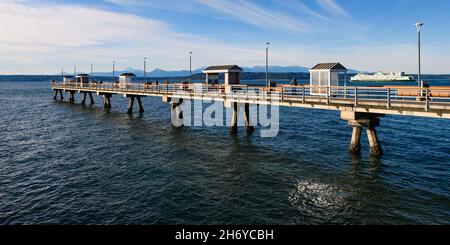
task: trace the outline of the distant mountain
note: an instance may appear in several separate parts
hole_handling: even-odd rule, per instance
[[[147,77],[178,77],[189,76],[189,70],[172,71],[168,71],[157,68],[152,71],[147,71]],[[119,71],[115,71],[115,76],[118,76],[123,73],[128,73],[130,72],[135,74],[135,75],[139,77],[143,77],[144,76],[144,72],[143,70],[139,70],[132,68],[127,68],[127,69]],[[113,72],[97,72],[92,75],[97,76],[103,76],[105,77],[114,75],[111,73]],[[203,68],[192,70],[192,74],[202,73]]]
[[[269,66],[269,72],[272,73],[307,73],[309,72],[309,68],[298,66]],[[256,66],[252,67],[245,67],[243,68],[245,72],[253,72],[255,73],[264,72],[266,71],[266,67],[264,66]]]
[[[189,76],[189,70],[169,71],[163,70],[158,68],[147,72],[147,77],[160,77],[158,78],[167,77],[184,77]],[[269,66],[269,73],[309,73],[309,68],[305,67],[297,66]],[[265,73],[266,70],[265,66],[256,66],[252,67],[242,67],[246,73]],[[118,76],[123,73],[129,72],[133,73],[139,77],[144,77],[144,71],[132,68],[127,68],[127,69],[115,72],[115,76]],[[112,76],[112,72],[96,72],[93,76],[103,76],[105,77]],[[201,74],[204,68],[204,67],[196,69],[192,71],[192,74]],[[350,69],[348,73],[357,73],[358,71]]]

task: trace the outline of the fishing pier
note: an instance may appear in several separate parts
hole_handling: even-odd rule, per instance
[[[311,69],[310,85],[278,85],[262,86],[242,85],[239,80],[242,69],[235,65],[225,66],[214,66],[206,68],[203,72],[206,77],[205,83],[185,83],[169,84],[133,83],[134,74],[128,73],[121,75],[118,82],[112,83],[106,83],[90,82],[86,74],[81,74],[74,78],[65,79],[60,82],[52,82],[51,87],[55,93],[54,99],[64,100],[63,91],[69,95],[69,102],[75,103],[75,93],[83,94],[81,104],[85,104],[88,96],[92,105],[94,101],[93,94],[103,97],[104,108],[109,109],[113,106],[111,100],[114,94],[129,98],[128,113],[132,113],[135,101],[137,101],[139,112],[143,114],[142,97],[161,97],[164,102],[170,103],[172,120],[181,120],[183,116],[180,108],[184,101],[193,100],[219,101],[224,103],[225,107],[231,108],[233,113],[231,125],[231,133],[237,133],[237,124],[240,108],[244,107],[244,120],[248,131],[253,131],[253,126],[250,120],[249,109],[250,105],[263,105],[292,107],[340,111],[342,120],[346,120],[353,130],[349,151],[354,154],[360,154],[362,130],[366,130],[372,155],[381,156],[383,151],[377,136],[376,128],[380,125],[380,119],[386,115],[412,116],[450,119],[450,87],[438,86],[432,87],[394,86],[372,87],[365,87],[339,86],[339,77],[346,76],[347,69],[339,63],[323,63],[316,66]],[[220,74],[224,74],[224,83],[219,83]]]

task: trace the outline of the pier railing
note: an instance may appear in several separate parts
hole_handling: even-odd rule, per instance
[[[428,111],[433,109],[446,110],[450,110],[450,87],[443,87],[443,86],[423,88],[408,86],[363,87],[317,87],[304,85],[294,86],[283,85],[275,87],[269,87],[246,85],[232,85],[228,86],[218,85],[208,85],[199,83],[193,84],[154,84],[134,83],[130,84],[112,83],[72,83],[52,82],[52,89],[87,91],[90,92],[124,94],[129,94],[149,96],[182,96],[200,97],[204,99],[217,99],[245,100],[255,103],[289,102],[304,103],[310,103],[344,105],[356,107],[376,106],[388,109],[396,107],[421,109]]]

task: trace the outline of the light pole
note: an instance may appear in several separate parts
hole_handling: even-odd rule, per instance
[[[146,76],[147,78],[146,71],[147,57],[144,57],[144,82],[146,82]]]
[[[93,73],[93,64],[91,64],[91,68],[90,75],[92,79]]]
[[[188,83],[192,83],[192,52],[189,52],[190,65],[189,72],[189,80],[190,82]]]
[[[64,79],[64,67],[62,67],[61,70],[62,82]]]
[[[415,24],[417,30],[418,48],[418,86],[421,87],[423,86],[421,78],[421,29],[424,24],[419,22]]]
[[[113,61],[113,82],[115,82],[115,65],[116,61]]]
[[[74,66],[74,80],[76,76],[76,66]]]
[[[268,88],[269,84],[268,74],[269,70],[269,60],[268,56],[269,48],[270,43],[268,42],[266,42],[266,85]]]

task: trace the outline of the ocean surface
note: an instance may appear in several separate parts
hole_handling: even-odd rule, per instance
[[[392,116],[383,117],[378,132],[385,154],[382,158],[370,158],[365,132],[362,139],[362,157],[354,157],[347,154],[352,128],[339,118],[339,112],[292,108],[280,108],[280,132],[277,138],[261,138],[257,127],[255,134],[248,135],[242,127],[237,136],[232,136],[227,127],[192,127],[176,128],[171,125],[169,104],[163,104],[160,98],[143,98],[145,114],[126,115],[126,99],[117,95],[112,98],[113,109],[108,112],[103,109],[100,97],[95,96],[97,104],[92,107],[53,101],[49,81],[34,81],[31,77],[9,78],[0,81],[0,224],[446,224],[450,224],[450,120]],[[431,84],[450,84],[450,81],[435,81]]]

